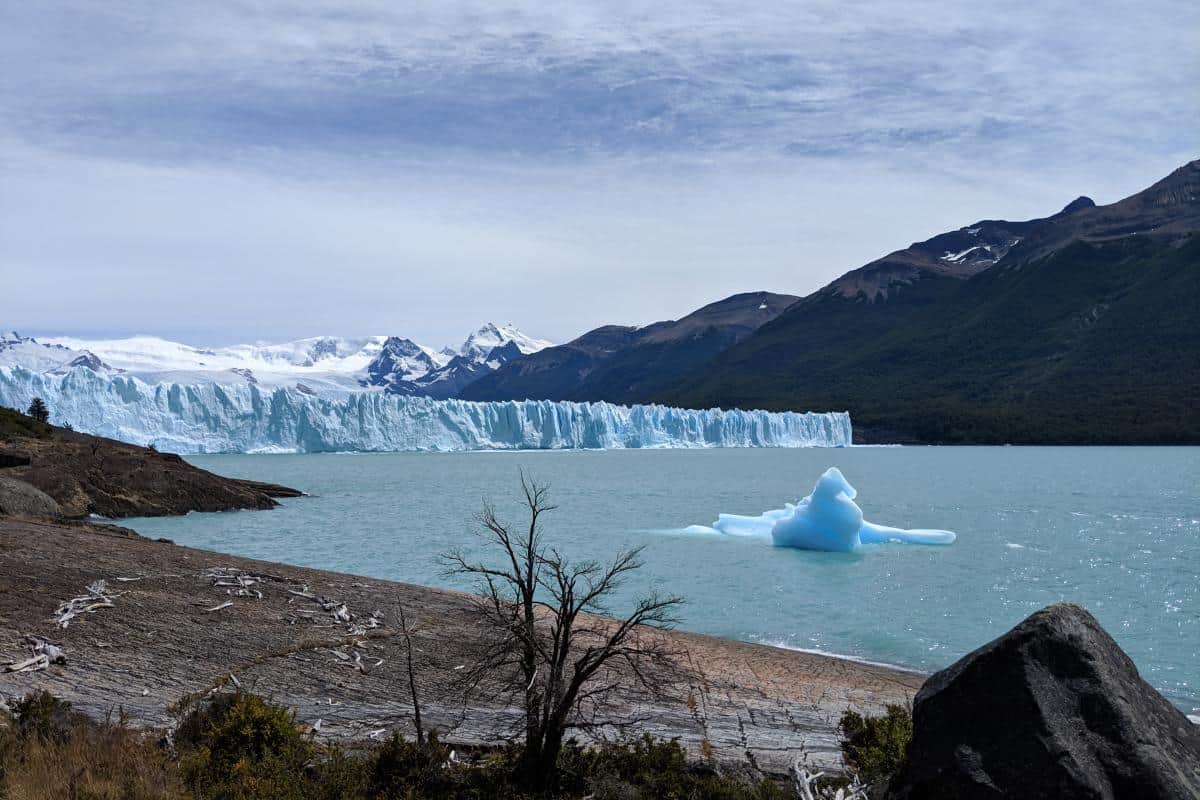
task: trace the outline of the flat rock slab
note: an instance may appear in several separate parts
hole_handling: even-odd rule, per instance
[[[426,725],[440,729],[447,740],[467,744],[491,743],[517,717],[513,708],[476,702],[467,710],[451,687],[458,667],[468,663],[479,637],[478,620],[466,594],[234,557],[121,534],[119,529],[0,521],[0,662],[29,656],[23,637],[36,634],[64,648],[68,662],[34,673],[0,674],[0,690],[8,698],[43,688],[97,717],[121,706],[136,724],[165,728],[175,722],[170,708],[187,695],[230,683],[231,673],[242,687],[294,708],[301,723],[319,726],[321,738],[349,741],[412,729],[402,639],[392,627],[402,605],[415,634],[416,667]],[[836,723],[846,708],[877,713],[887,703],[908,703],[924,678],[917,673],[681,632],[669,634],[697,675],[670,700],[628,693],[619,698],[619,715],[647,720],[638,728],[662,737],[676,737],[697,756],[708,749],[720,760],[754,759],[765,771],[782,772],[802,753],[818,766],[839,766]],[[103,579],[114,606],[79,615],[63,630],[51,620],[56,607]],[[299,591],[342,602],[359,624],[378,611],[387,624],[358,635]],[[213,585],[231,582],[220,575],[255,576],[249,587]],[[348,665],[335,652],[360,658],[366,673]]]

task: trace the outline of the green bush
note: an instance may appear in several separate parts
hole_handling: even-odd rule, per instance
[[[560,787],[549,795],[533,797],[522,791],[518,783],[519,746],[510,745],[478,753],[466,763],[450,759],[450,748],[434,737],[421,744],[395,734],[383,743],[349,751],[317,744],[298,727],[291,711],[248,693],[221,694],[185,705],[174,734],[175,748],[159,745],[160,733],[129,730],[122,715],[115,721],[97,722],[73,712],[69,704],[42,692],[15,703],[9,727],[0,726],[0,797],[46,800],[74,797],[96,800],[488,800],[542,800],[591,797],[595,800],[781,800],[790,796],[773,782],[725,776],[711,766],[691,763],[680,743],[645,737],[590,749],[571,741],[563,749],[559,763]]]
[[[843,737],[841,748],[847,766],[854,770],[862,780],[871,784],[885,784],[899,772],[905,761],[907,746],[912,737],[912,718],[910,708],[898,705],[888,705],[883,716],[864,716],[852,711],[847,711],[840,720],[839,727]]]
[[[221,695],[196,707],[185,717],[177,732],[177,743],[190,749],[183,759],[184,777],[198,797],[214,800],[297,800],[311,796],[313,772],[308,767],[317,755],[316,747],[300,732],[290,711],[256,696],[240,693]]]
[[[55,697],[45,690],[39,692],[31,693],[14,704],[13,711],[16,732],[23,737],[37,736],[44,739],[61,741],[69,737],[79,715],[72,711],[70,703]]]
[[[783,800],[791,796],[770,780],[747,781],[724,775],[710,767],[689,765],[686,750],[675,740],[659,740],[647,734],[629,741],[586,751],[573,747],[563,750],[570,761],[561,767],[564,775],[582,775],[589,793],[599,800]]]
[[[370,785],[372,795],[389,800],[407,800],[411,798],[434,798],[446,796],[453,782],[447,766],[450,750],[438,741],[436,734],[431,734],[424,743],[409,741],[397,731],[379,748],[375,756]]]
[[[372,775],[372,760],[370,756],[362,754],[350,754],[338,748],[326,748],[317,773],[314,777],[315,784],[307,796],[313,800],[378,800],[373,795],[369,794]]]

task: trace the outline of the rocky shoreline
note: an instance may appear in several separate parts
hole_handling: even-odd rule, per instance
[[[221,476],[190,465],[179,456],[41,423],[10,409],[0,408],[0,477],[25,482],[54,500],[59,507],[55,516],[78,520],[93,515],[108,518],[181,515],[193,511],[262,510],[276,507],[275,498],[301,496],[300,491],[284,486]],[[0,514],[18,515],[21,511],[0,507]]]
[[[135,727],[172,731],[189,701],[229,689],[245,690],[294,711],[296,721],[313,740],[361,749],[394,733],[414,733],[413,688],[420,698],[423,724],[457,747],[496,747],[521,719],[520,709],[495,693],[464,697],[454,676],[480,659],[488,633],[474,598],[464,593],[262,561],[180,546],[80,517],[187,513],[192,510],[274,507],[276,497],[302,494],[286,487],[216,476],[171,455],[45,425],[0,409],[0,664],[0,705],[44,690],[97,720],[119,714]],[[1047,608],[933,676],[876,664],[673,631],[659,632],[680,668],[650,675],[652,690],[620,686],[608,711],[618,725],[588,732],[597,743],[632,732],[680,742],[694,761],[779,777],[803,762],[811,770],[840,770],[852,735],[838,728],[844,714],[911,713],[909,738],[897,749],[898,767],[876,789],[888,798],[1095,797],[1200,797],[1200,729],[1142,679],[1132,661],[1083,607],[1061,604]],[[592,617],[601,630],[614,622]]]
[[[401,605],[416,628],[417,675],[426,723],[444,731],[448,741],[489,745],[517,710],[494,705],[473,705],[467,714],[448,687],[456,667],[469,661],[479,622],[467,594],[253,560],[148,540],[117,528],[0,520],[0,651],[6,660],[29,654],[25,639],[34,635],[63,648],[67,661],[38,672],[0,675],[0,689],[8,698],[43,688],[98,717],[119,705],[136,725],[165,728],[173,722],[170,708],[187,695],[235,683],[297,710],[298,721],[318,728],[318,737],[344,741],[377,738],[392,730],[411,731],[411,707],[401,664],[404,650],[392,626]],[[723,761],[751,761],[767,772],[784,772],[802,755],[816,766],[837,767],[841,762],[836,722],[847,708],[876,713],[889,703],[908,703],[922,682],[922,675],[869,664],[680,632],[669,633],[697,678],[666,700],[627,693],[619,700],[630,718],[645,718],[638,730],[679,741],[693,753],[706,752]],[[56,607],[103,579],[113,604],[72,620],[62,629],[52,621]],[[352,621],[338,620],[302,595],[319,595],[345,606]],[[254,579],[243,596],[236,585],[238,575]]]

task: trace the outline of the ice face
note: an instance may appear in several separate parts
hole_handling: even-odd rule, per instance
[[[757,517],[721,514],[711,528],[728,535],[770,537],[776,546],[835,552],[854,552],[864,544],[903,543],[943,545],[952,543],[957,536],[951,531],[919,529],[909,530],[881,525],[865,521],[861,510],[855,502],[857,491],[836,467],[830,467],[818,480],[811,494],[794,505],[788,504],[784,509],[770,510]]]
[[[775,413],[735,410],[689,410],[664,407],[540,401],[482,403],[391,395],[376,391],[337,392],[318,384],[316,389],[270,388],[254,384],[147,382],[128,375],[100,373],[78,366],[61,375],[0,366],[0,406],[25,409],[34,396],[45,399],[55,423],[70,423],[78,430],[180,453],[229,452],[298,452],[679,447],[768,447],[849,446],[852,430],[846,413]]]

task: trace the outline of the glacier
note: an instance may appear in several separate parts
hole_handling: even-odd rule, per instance
[[[899,543],[945,545],[955,542],[956,534],[950,531],[925,529],[908,530],[864,521],[862,509],[854,502],[858,492],[836,467],[830,467],[818,480],[811,494],[794,504],[786,504],[784,509],[769,510],[758,516],[721,514],[709,530],[698,525],[686,530],[695,532],[710,530],[732,536],[770,537],[776,546],[820,551],[855,552],[864,544]]]
[[[304,387],[261,387],[253,383],[151,382],[129,375],[99,372],[80,366],[59,374],[33,371],[21,366],[0,366],[0,405],[23,409],[37,395],[51,408],[53,422],[71,425],[77,430],[178,453],[454,451],[458,450],[589,449],[673,447],[773,447],[850,446],[851,422],[846,412],[810,413],[727,410],[688,410],[657,406],[620,406],[602,402],[511,401],[475,402],[389,394],[376,390],[318,394]]]

